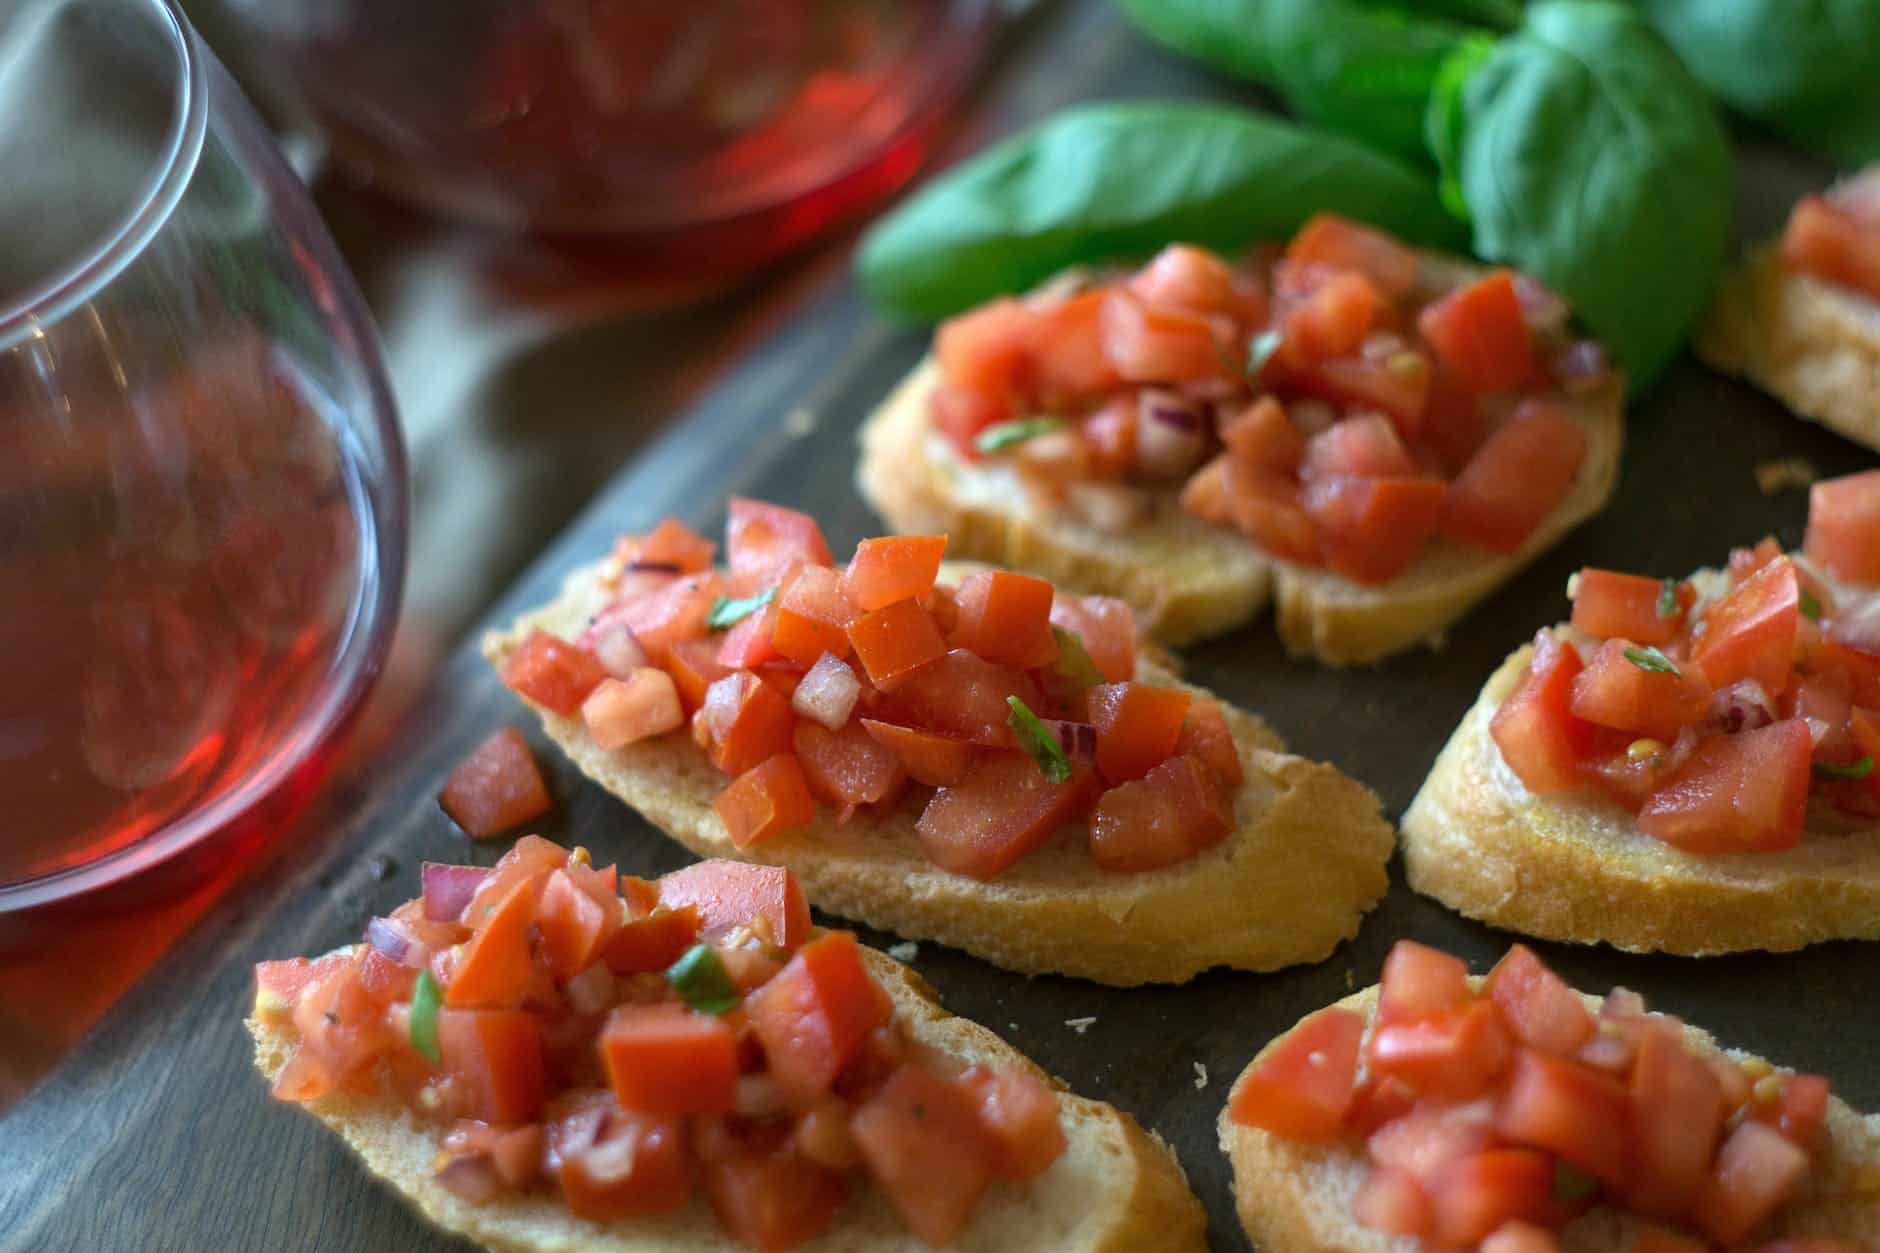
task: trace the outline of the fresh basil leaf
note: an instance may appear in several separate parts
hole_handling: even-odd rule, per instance
[[[1248,378],[1257,381],[1263,369],[1282,345],[1283,337],[1278,329],[1270,329],[1255,336],[1250,340],[1245,372]]]
[[[1010,711],[1008,722],[1023,748],[1033,756],[1045,778],[1054,785],[1066,782],[1073,773],[1071,764],[1057,738],[1018,696],[1008,696],[1007,701]]]
[[[1836,779],[1855,780],[1863,779],[1872,773],[1875,764],[1873,756],[1867,755],[1853,763],[1842,765],[1818,762],[1813,767],[1816,774]]]
[[[1460,221],[1469,222],[1470,215],[1458,174],[1464,134],[1466,130],[1462,98],[1463,89],[1473,74],[1495,51],[1496,41],[1482,35],[1463,40],[1453,47],[1438,70],[1431,88],[1424,118],[1424,138],[1439,170],[1438,192],[1443,205]]]
[[[1804,588],[1799,594],[1799,612],[1805,617],[1813,621],[1819,621],[1822,615],[1822,607],[1819,598]]]
[[[1265,40],[1262,19],[1267,0],[1118,0],[1118,7],[1144,33],[1161,44],[1223,72],[1258,84],[1271,85],[1274,70],[1273,58]]]
[[[1531,6],[1522,28],[1504,38],[1469,75],[1453,105],[1460,115],[1430,129],[1455,128],[1454,148],[1437,154],[1467,203],[1477,255],[1530,272],[1561,294],[1642,387],[1664,367],[1708,302],[1725,257],[1735,193],[1730,154],[1721,124],[1700,87],[1633,8],[1613,0],[1549,0]]]
[[[983,454],[994,454],[1043,434],[1062,429],[1065,425],[1063,420],[1053,417],[1034,417],[997,423],[983,430],[974,440],[974,449]]]
[[[1623,650],[1623,656],[1627,661],[1642,670],[1658,673],[1665,673],[1677,676],[1681,675],[1679,668],[1656,647],[1634,647]]]
[[[409,1036],[413,1047],[434,1065],[441,1065],[441,1052],[438,1040],[438,1015],[441,1004],[441,992],[428,967],[420,969],[412,993],[409,1016]]]
[[[1073,682],[1085,686],[1101,685],[1107,680],[1095,664],[1079,634],[1064,628],[1053,626],[1052,630],[1059,647],[1059,656],[1055,664],[1057,670]]]
[[[1880,0],[1637,0],[1642,12],[1705,87],[1732,109],[1800,145],[1847,167],[1880,159]]]
[[[715,1015],[726,1013],[741,1001],[741,995],[715,950],[709,944],[699,943],[688,950],[665,971],[668,982],[678,996],[692,1009]]]
[[[1679,596],[1680,580],[1668,577],[1663,580],[1656,606],[1656,616],[1661,619],[1673,619],[1681,616],[1682,608]]]
[[[713,630],[722,630],[767,606],[776,594],[775,587],[748,598],[733,599],[722,596],[716,598],[706,618],[706,626]]]
[[[1418,245],[1454,246],[1462,232],[1437,199],[1433,178],[1346,139],[1245,110],[1181,101],[1090,105],[1066,111],[973,157],[934,180],[871,229],[858,252],[858,275],[870,298],[883,309],[910,318],[941,318],[1004,293],[1026,290],[1071,265],[1149,253],[1174,239],[1234,252],[1257,240],[1289,235],[1316,211],[1338,212],[1378,226]]]

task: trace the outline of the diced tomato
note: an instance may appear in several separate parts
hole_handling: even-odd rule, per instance
[[[717,796],[714,807],[735,847],[742,849],[769,838],[808,826],[815,818],[815,804],[799,760],[793,753],[787,752],[774,755],[740,775]]]
[[[1537,636],[1528,667],[1490,721],[1490,731],[1505,761],[1530,791],[1540,794],[1575,790],[1582,785],[1577,764],[1593,746],[1594,728],[1571,711],[1574,682],[1584,667],[1575,648],[1558,640],[1550,630],[1543,629]]]
[[[1513,417],[1491,435],[1449,485],[1442,530],[1455,539],[1502,553],[1518,551],[1539,524],[1569,495],[1586,455],[1587,437],[1581,426],[1549,400],[1532,399],[1524,401]]]
[[[566,980],[583,970],[597,957],[620,920],[618,906],[609,909],[578,885],[565,869],[551,872],[541,890],[535,921],[542,956],[557,979]]]
[[[1792,211],[1781,242],[1780,253],[1784,266],[1863,293],[1874,299],[1880,299],[1880,234],[1821,196],[1808,196],[1799,201]]]
[[[1074,762],[1072,777],[1063,783],[1050,783],[1035,760],[1020,752],[1001,752],[984,756],[959,784],[939,790],[928,804],[917,824],[917,833],[930,860],[944,870],[983,880],[994,879],[1019,859],[1034,850],[1084,810],[1097,784],[1093,770]]]
[[[589,632],[598,632],[615,622],[625,623],[650,657],[662,662],[674,647],[688,641],[699,640],[707,635],[707,619],[723,588],[723,581],[713,572],[703,572],[676,579],[656,592],[619,603],[603,612],[589,628]]]
[[[684,725],[685,717],[673,679],[663,670],[648,666],[633,671],[626,679],[607,677],[589,695],[581,707],[581,716],[591,738],[599,747],[613,752],[639,741],[679,729]]]
[[[1768,1242],[1758,1248],[1757,1253],[1862,1253],[1860,1247],[1851,1241],[1834,1237],[1816,1236],[1802,1236],[1786,1238]],[[1697,1253],[1703,1253],[1700,1247]]]
[[[1623,638],[1648,646],[1665,645],[1677,635],[1696,595],[1688,582],[1677,583],[1674,594],[1676,611],[1665,617],[1659,611],[1665,585],[1661,580],[1587,567],[1576,576],[1571,624],[1577,629],[1598,638]]]
[[[689,904],[697,910],[702,938],[715,940],[738,926],[761,925],[772,944],[792,950],[808,936],[810,921],[807,903],[794,874],[783,868],[717,859],[700,862],[664,876],[658,881],[660,905],[675,909]]]
[[[466,917],[476,928],[475,934],[463,946],[443,996],[443,1004],[452,1008],[501,1010],[518,1007],[529,982],[532,967],[530,937],[541,879],[531,878],[517,883],[485,917],[469,912]]]
[[[1629,1253],[1711,1253],[1710,1247],[1703,1241],[1653,1225],[1643,1231],[1629,1249]]]
[[[382,1005],[409,1001],[417,978],[418,966],[408,953],[405,962],[395,961],[375,949],[368,949],[360,960],[360,980],[364,989],[373,1000]]]
[[[257,992],[257,1011],[271,1016],[291,1012],[304,989],[312,983],[324,978],[336,969],[353,961],[351,954],[341,952],[327,955],[315,961],[303,958],[258,962],[255,969]]]
[[[508,1124],[530,1121],[539,1115],[545,1098],[546,1084],[539,1023],[535,1016],[522,1010],[472,1010],[443,1007],[437,1014],[437,1037],[443,1069],[460,1080],[469,1096],[470,1115],[484,1122]]]
[[[751,997],[746,1004],[750,1025],[763,1045],[771,1076],[794,1107],[805,1111],[828,1092],[836,1077],[855,1055],[867,1033],[891,1020],[892,1006],[885,991],[868,975],[852,933],[839,931],[826,934],[800,948],[783,969]]]
[[[1222,786],[1230,791],[1239,788],[1245,780],[1239,747],[1218,701],[1198,696],[1191,702],[1174,750],[1176,756],[1192,756],[1208,767]]]
[[[1050,619],[1053,625],[1077,634],[1096,667],[1108,682],[1120,682],[1133,678],[1135,671],[1138,628],[1134,609],[1126,602],[1114,597],[1073,595],[1059,591],[1052,604]]]
[[[674,1002],[622,1005],[612,1011],[596,1043],[611,1086],[623,1109],[651,1115],[682,1115],[728,1111],[733,1107],[739,1070],[736,1035],[720,1017],[696,1012]]]
[[[1204,312],[1235,312],[1237,308],[1234,272],[1222,259],[1210,251],[1190,244],[1176,243],[1166,246],[1127,282],[1130,289],[1146,302],[1183,307]]]
[[[658,909],[622,924],[607,941],[602,956],[609,968],[616,974],[652,973],[666,970],[696,942],[700,926],[699,911],[691,905],[681,905],[676,908]]]
[[[1351,1202],[1352,1216],[1359,1224],[1371,1230],[1419,1238],[1427,1234],[1433,1224],[1433,1212],[1429,1200],[1417,1178],[1405,1170],[1373,1166],[1367,1173]]]
[[[496,906],[520,883],[526,880],[538,881],[549,872],[566,864],[569,856],[568,850],[553,842],[534,835],[527,835],[520,838],[478,882],[468,904],[461,909],[459,917],[467,927],[479,925],[496,912]],[[473,872],[475,868],[446,868]]]
[[[1437,1172],[1429,1184],[1434,1219],[1429,1242],[1439,1248],[1474,1245],[1510,1220],[1546,1221],[1552,1209],[1553,1162],[1544,1154],[1525,1149],[1493,1149],[1452,1162]]]
[[[1531,385],[1539,376],[1532,336],[1515,287],[1513,272],[1501,268],[1427,306],[1419,315],[1418,328],[1450,373],[1465,386],[1478,393],[1513,390]]]
[[[1358,354],[1328,358],[1294,371],[1288,378],[1300,390],[1347,407],[1381,410],[1405,435],[1420,435],[1430,401],[1433,372],[1429,359],[1414,348],[1404,347],[1383,357],[1374,357]]]
[[[1013,418],[1013,405],[1005,397],[950,384],[940,384],[930,393],[929,406],[935,428],[943,434],[960,457],[969,462],[977,462],[981,456],[976,446],[977,437],[987,428]]]
[[[782,656],[774,642],[779,611],[774,602],[744,616],[722,637],[716,660],[726,670],[753,669]]]
[[[966,1089],[917,1063],[902,1065],[879,1091],[856,1110],[850,1126],[870,1172],[916,1237],[935,1247],[950,1244],[964,1228],[992,1176],[990,1160],[994,1151]]]
[[[1466,1008],[1473,999],[1466,965],[1456,957],[1411,940],[1399,940],[1392,947],[1382,969],[1377,1017],[1380,1025],[1416,1020]]]
[[[703,537],[677,518],[663,518],[647,535],[624,537],[616,547],[616,556],[624,565],[636,563],[654,566],[672,566],[681,572],[689,573],[707,570],[711,567],[716,545]]]
[[[1391,580],[1411,565],[1440,526],[1448,487],[1438,478],[1322,478],[1307,485],[1302,497],[1305,510],[1316,526],[1322,559],[1331,570],[1361,584],[1374,586]]]
[[[1698,1227],[1724,1245],[1734,1245],[1746,1239],[1796,1193],[1808,1173],[1808,1154],[1774,1129],[1752,1119],[1740,1123],[1725,1139],[1692,1213]]]
[[[1007,699],[1015,695],[1034,711],[1043,705],[1037,686],[1023,671],[991,663],[964,649],[953,649],[932,664],[913,672],[898,685],[877,712],[881,720],[914,727],[985,746],[1009,746],[1015,742],[1008,722],[1012,713]]]
[[[1688,662],[1670,672],[1638,665],[1629,655],[1642,655],[1638,646],[1628,639],[1607,639],[1573,683],[1570,707],[1574,716],[1608,728],[1669,741],[1675,738],[1683,727],[1702,720],[1708,711],[1712,691],[1696,665]]]
[[[1688,852],[1706,854],[1791,848],[1801,840],[1812,770],[1812,740],[1806,722],[1792,718],[1757,729],[1704,739],[1689,762],[1664,786],[1649,796],[1636,819],[1642,831]]]
[[[1561,1246],[1558,1238],[1551,1229],[1518,1219],[1504,1223],[1481,1242],[1478,1253],[1561,1253]]]
[[[891,691],[898,683],[940,659],[948,649],[930,612],[910,598],[864,614],[848,625],[847,634],[858,658],[872,683],[883,691]]]
[[[1170,305],[1147,303],[1125,289],[1113,289],[1106,294],[1100,307],[1099,320],[1104,354],[1121,379],[1144,383],[1182,383],[1227,377],[1229,372],[1223,343],[1217,338],[1216,325],[1207,316]]]
[[[876,803],[897,796],[907,776],[896,753],[856,722],[849,722],[840,732],[832,732],[815,722],[799,721],[794,732],[795,753],[811,793],[833,805],[851,807]]]
[[[827,1229],[846,1199],[848,1186],[843,1177],[786,1146],[773,1149],[740,1147],[705,1159],[704,1183],[718,1221],[734,1239],[763,1253],[781,1253],[810,1239]]]
[[[1026,390],[1033,379],[1032,346],[1040,315],[1015,298],[1001,298],[942,322],[936,331],[934,350],[945,380],[955,387],[995,396]]]
[[[1055,590],[1049,581],[1014,572],[1001,570],[970,573],[960,581],[955,594],[957,617],[949,642],[953,647],[968,649],[989,662],[1031,669],[1048,666],[1058,658],[1059,650],[1049,619]]]
[[[900,536],[862,540],[842,576],[841,591],[856,608],[865,612],[883,608],[898,601],[923,597],[933,586],[947,543],[946,535]]]
[[[1066,1146],[1057,1097],[1043,1081],[1014,1065],[991,1070],[976,1066],[961,1077],[975,1097],[979,1121],[994,1147],[993,1162],[995,1173],[1003,1179],[1028,1180],[1044,1172],[1061,1156]]]
[[[734,497],[729,503],[726,547],[728,564],[733,576],[749,580],[757,587],[774,586],[791,567],[800,564],[831,566],[832,558],[817,522],[806,514],[772,504]]]
[[[532,629],[505,664],[502,673],[503,682],[528,700],[565,716],[577,714],[583,700],[607,675],[599,661],[586,651],[540,629]]]
[[[546,812],[553,804],[525,739],[514,727],[506,727],[489,736],[452,771],[438,799],[447,814],[472,838],[485,839],[512,829]]]
[[[1283,316],[1284,340],[1280,355],[1289,366],[1300,366],[1329,358],[1344,357],[1357,351],[1371,331],[1390,313],[1387,302],[1374,284],[1361,273],[1348,270],[1333,274]]]
[[[1447,1164],[1479,1153],[1497,1144],[1494,1126],[1495,1103],[1492,1097],[1459,1104],[1434,1100],[1415,1101],[1408,1111],[1376,1128],[1366,1137],[1365,1154],[1379,1168],[1401,1170],[1427,1185]]]
[[[847,626],[858,614],[843,591],[844,576],[829,567],[806,565],[787,580],[777,600],[771,641],[777,652],[803,666],[812,666],[826,651],[842,658],[848,652]]]
[[[1413,251],[1388,234],[1331,213],[1320,212],[1309,219],[1289,243],[1284,256],[1294,263],[1318,263],[1338,269],[1353,269],[1365,275],[1385,297],[1395,302],[1405,299],[1416,285],[1421,264]]]
[[[1102,288],[1078,293],[1037,311],[1033,361],[1036,397],[1045,405],[1111,392],[1122,382],[1108,355],[1101,313],[1107,294]]]
[[[1130,681],[1093,687],[1088,694],[1089,717],[1097,732],[1096,763],[1105,778],[1113,784],[1141,778],[1174,753],[1191,700],[1189,692]]]
[[[673,680],[682,709],[688,717],[703,706],[709,687],[730,672],[716,660],[721,643],[711,637],[681,642],[670,649],[664,661],[664,668]]]
[[[1124,392],[1113,396],[1077,424],[1076,432],[1081,445],[1080,455],[1092,479],[1120,479],[1137,464],[1139,417],[1138,393]]]
[[[1439,362],[1432,366],[1423,414],[1414,432],[1420,446],[1434,453],[1444,470],[1452,475],[1461,470],[1479,449],[1487,434],[1479,396],[1462,386]]]
[[[1396,429],[1387,419],[1374,414],[1348,418],[1337,422],[1307,441],[1300,470],[1301,477],[1308,482],[1318,479],[1345,477],[1382,478],[1409,476],[1415,474],[1415,466]]]
[[[1810,505],[1803,551],[1843,581],[1866,585],[1880,584],[1880,469],[1814,483],[1810,493]]]
[[[859,720],[862,728],[875,742],[893,754],[908,776],[925,785],[939,787],[955,785],[965,776],[973,747],[967,742],[865,718]]]
[[[604,1223],[668,1212],[684,1205],[691,1196],[691,1176],[684,1123],[675,1117],[658,1117],[622,1110],[609,1094],[594,1093],[588,1108],[550,1129],[559,1166],[557,1180],[563,1201],[576,1216]],[[578,1125],[578,1133],[562,1129]]]
[[[1279,559],[1316,565],[1320,554],[1317,527],[1301,503],[1299,485],[1289,477],[1271,473],[1252,472],[1225,456],[1214,463],[1221,466],[1221,486],[1228,519],[1241,532]],[[1190,506],[1191,492],[1203,483],[1207,467],[1183,489],[1182,508],[1195,512]],[[1218,520],[1199,513],[1206,520]]]
[[[1640,1032],[1629,1080],[1629,1121],[1630,1159],[1623,1192],[1628,1204],[1641,1212],[1673,1220],[1688,1212],[1703,1188],[1725,1115],[1722,1087],[1712,1067],[1685,1047],[1680,1028],[1654,1020]]]
[[[738,775],[775,756],[790,751],[795,716],[788,697],[779,688],[748,671],[734,671],[710,685],[704,703],[696,717],[705,731],[707,752],[715,766],[724,773]]]
[[[1237,1082],[1229,1099],[1229,1117],[1241,1126],[1256,1127],[1283,1139],[1325,1143],[1338,1139],[1355,1094],[1360,1045],[1365,1025],[1362,1016],[1348,1009],[1333,1006],[1309,1016],[1271,1045]]]
[[[1777,1126],[1784,1136],[1805,1149],[1813,1147],[1825,1122],[1829,1105],[1830,1088],[1828,1080],[1822,1076],[1810,1074],[1792,1074],[1783,1079]]]
[[[1604,1182],[1615,1185],[1624,1181],[1626,1169],[1628,1095],[1626,1089],[1614,1080],[1569,1060],[1526,1048],[1517,1050],[1511,1074],[1497,1104],[1496,1130],[1505,1140],[1548,1151]]]
[[[1837,674],[1806,675],[1796,679],[1778,701],[1780,716],[1804,720],[1809,725],[1814,744],[1815,761],[1846,765],[1859,758],[1852,727],[1853,706],[1845,675]]]
[[[1692,655],[1714,687],[1722,689],[1744,678],[1757,679],[1768,693],[1779,693],[1788,686],[1800,614],[1800,592],[1793,564],[1780,558],[1760,567],[1703,612],[1703,632],[1696,639]]]
[[[1489,975],[1485,989],[1517,1042],[1563,1057],[1572,1057],[1596,1030],[1596,1021],[1579,995],[1524,945],[1513,945]]]
[[[1479,1002],[1468,1007],[1408,1021],[1383,1022],[1373,1032],[1369,1046],[1370,1067],[1375,1074],[1399,1078],[1423,1095],[1465,1100],[1493,1089],[1508,1064],[1514,1047],[1491,1002]]]
[[[273,1094],[284,1100],[301,1101],[316,1099],[365,1069],[377,1058],[386,1055],[398,1041],[383,1010],[367,986],[361,962],[348,954],[329,965],[316,962],[292,1009],[291,1018],[299,1043],[293,1058],[277,1077]]]
[[[1283,406],[1272,395],[1262,395],[1249,407],[1221,424],[1221,436],[1230,454],[1242,465],[1252,470],[1290,475],[1298,472],[1307,448],[1305,439],[1289,419]]]
[[[1090,852],[1099,867],[1112,872],[1140,872],[1176,863],[1220,842],[1232,828],[1232,812],[1220,793],[1216,777],[1195,757],[1171,757],[1153,768],[1140,779],[1110,788],[1100,797],[1090,817]]]

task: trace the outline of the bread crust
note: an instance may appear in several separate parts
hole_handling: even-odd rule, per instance
[[[1880,451],[1880,303],[1811,276],[1789,272],[1782,264],[1775,245],[1756,249],[1741,267],[1727,276],[1695,345],[1699,357],[1719,372],[1740,376],[1779,399],[1800,416],[1819,423],[1864,446]]]
[[[1447,744],[1402,820],[1402,844],[1409,886],[1459,912],[1498,927],[1543,938],[1697,957],[1750,950],[1789,951],[1827,939],[1880,938],[1880,827],[1823,832],[1820,817],[1795,850],[1715,856],[1692,855],[1638,832],[1629,814],[1615,804],[1592,797],[1536,797],[1523,788],[1502,760],[1489,732],[1489,721],[1526,666],[1533,647],[1525,645],[1495,672]]]
[[[1046,1173],[1027,1183],[1001,1182],[990,1188],[954,1248],[995,1253],[1050,1247],[1093,1253],[1123,1253],[1152,1247],[1178,1253],[1204,1249],[1205,1215],[1170,1149],[1110,1105],[1074,1095],[988,1029],[947,1012],[923,979],[886,955],[865,947],[860,952],[869,971],[890,993],[898,1020],[919,1040],[970,1063],[1021,1066],[1055,1086],[1068,1150]],[[337,1092],[303,1106],[349,1144],[373,1174],[398,1191],[436,1225],[507,1253],[593,1253],[742,1253],[744,1247],[724,1233],[701,1194],[675,1214],[603,1224],[577,1218],[553,1195],[537,1194],[480,1205],[468,1204],[434,1181],[431,1167],[449,1127],[421,1121],[387,1098]],[[800,1247],[806,1253],[912,1253],[927,1249],[903,1227],[886,1198],[870,1186],[857,1189],[829,1231]],[[256,1065],[271,1083],[291,1056],[294,1040],[290,1023],[255,1011],[245,1022],[255,1044]]]
[[[1222,1150],[1230,1159],[1237,1213],[1255,1247],[1266,1253],[1425,1253],[1419,1240],[1363,1229],[1350,1216],[1350,1200],[1363,1179],[1363,1156],[1347,1147],[1300,1145],[1233,1122],[1228,1115],[1233,1092],[1217,1121]],[[1837,1235],[1855,1242],[1858,1248],[1880,1253],[1880,1116],[1858,1114],[1836,1097],[1831,1099],[1824,1139],[1808,1191],[1779,1217],[1774,1235]],[[1644,1226],[1639,1220],[1599,1206],[1561,1231],[1562,1253],[1628,1253]],[[1721,1048],[1706,1031],[1686,1025],[1686,1043],[1705,1054],[1747,1060],[1749,1054]],[[1379,987],[1374,985],[1337,1002],[1370,1018],[1375,1009]],[[1269,1042],[1235,1081],[1234,1092],[1257,1063],[1285,1037]],[[1603,998],[1583,996],[1590,1009],[1598,1010]]]
[[[1394,831],[1381,816],[1377,796],[1333,767],[1283,753],[1279,739],[1257,718],[1222,702],[1248,777],[1235,802],[1236,830],[1220,844],[1170,868],[1117,875],[1096,867],[1076,829],[1068,829],[989,884],[942,870],[925,856],[914,829],[917,815],[905,807],[885,816],[859,815],[842,827],[829,821],[740,850],[730,840],[712,805],[726,781],[686,735],[669,735],[610,752],[593,743],[580,720],[536,707],[548,734],[583,772],[699,856],[732,858],[786,866],[796,873],[813,905],[906,937],[943,942],[1020,973],[1061,973],[1117,986],[1183,982],[1216,965],[1261,971],[1322,959],[1357,930],[1361,918],[1384,894]],[[571,639],[607,598],[592,565],[571,575],[560,599],[483,642],[485,655],[499,669],[532,627]],[[1142,654],[1137,676],[1161,685],[1186,686]]]
[[[1173,489],[1153,497],[1153,515],[1123,535],[1105,533],[1060,513],[1043,513],[1031,507],[1009,469],[968,466],[931,429],[928,398],[940,379],[937,364],[928,357],[906,378],[861,428],[857,484],[864,498],[899,532],[948,533],[952,553],[1032,571],[1076,590],[1119,596],[1138,608],[1153,636],[1173,646],[1232,630],[1273,604],[1277,629],[1289,653],[1337,666],[1369,664],[1422,643],[1439,646],[1446,630],[1472,606],[1604,506],[1616,481],[1623,424],[1619,387],[1573,402],[1570,411],[1588,435],[1587,456],[1570,494],[1513,555],[1501,556],[1439,538],[1406,571],[1384,584],[1366,587],[1325,570],[1275,559],[1234,529],[1212,526],[1181,511]]]

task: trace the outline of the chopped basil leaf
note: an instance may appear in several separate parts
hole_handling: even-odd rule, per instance
[[[1681,615],[1682,609],[1678,594],[1679,580],[1667,577],[1663,581],[1656,608],[1657,617],[1664,619],[1674,619]]]
[[[1563,1161],[1556,1160],[1551,1192],[1554,1199],[1562,1204],[1573,1205],[1589,1199],[1599,1191],[1598,1180]]]
[[[1822,613],[1822,607],[1818,597],[1805,589],[1800,592],[1799,603],[1799,610],[1802,615],[1813,621],[1819,621]]]
[[[428,967],[419,971],[411,998],[409,1021],[410,1040],[414,1048],[434,1065],[442,1065],[437,1030],[441,997],[439,988]]]
[[[1008,721],[1023,748],[1033,756],[1046,779],[1053,784],[1062,784],[1072,776],[1072,766],[1056,736],[1017,696],[1008,696],[1007,701],[1011,711]]]
[[[1257,381],[1262,371],[1282,344],[1282,334],[1276,329],[1270,329],[1252,338],[1249,345],[1245,372],[1249,378]]]
[[[1623,654],[1626,660],[1639,668],[1650,672],[1670,674],[1676,676],[1682,674],[1677,666],[1656,647],[1626,648]]]
[[[980,432],[974,441],[975,450],[983,454],[994,454],[1038,436],[1062,429],[1065,424],[1062,419],[1051,417],[1034,417],[995,424]]]
[[[726,1013],[740,1002],[741,996],[721,960],[709,944],[700,943],[687,950],[666,972],[667,979],[677,995],[693,1010],[715,1015]]]
[[[1831,778],[1853,780],[1863,779],[1872,773],[1875,762],[1872,756],[1868,755],[1853,763],[1843,765],[1815,762],[1813,769],[1817,774]]]
[[[1106,680],[1090,656],[1079,634],[1064,628],[1053,626],[1053,633],[1061,651],[1055,666],[1058,671],[1074,682],[1087,686],[1102,685]]]
[[[771,588],[757,595],[741,599],[732,599],[721,596],[717,597],[707,616],[706,625],[713,630],[721,630],[764,608],[774,599],[776,588]]]

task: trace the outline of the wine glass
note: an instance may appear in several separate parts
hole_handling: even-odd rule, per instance
[[[316,781],[385,659],[403,575],[406,511],[403,449],[369,316],[306,195],[259,121],[172,0],[0,0],[0,240],[0,601],[0,912],[135,880],[185,849],[214,848],[265,800]]]

